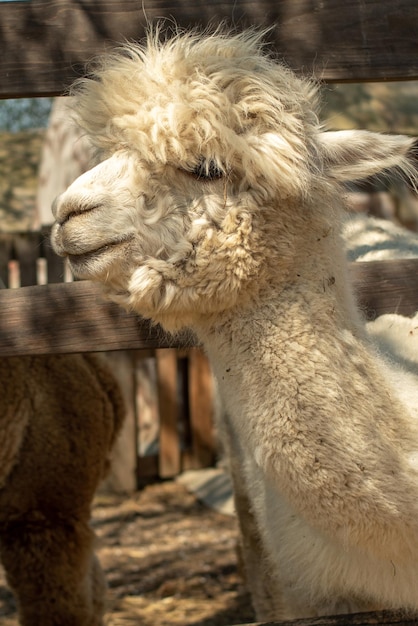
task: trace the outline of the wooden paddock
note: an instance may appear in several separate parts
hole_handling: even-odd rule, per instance
[[[0,3],[0,97],[45,96],[64,94],[72,80],[84,72],[84,64],[89,58],[123,41],[143,38],[147,22],[166,16],[184,27],[225,19],[239,27],[251,24],[265,26],[276,24],[269,35],[272,45],[295,71],[329,82],[418,79],[418,4],[413,0],[270,0],[216,0],[212,3],[189,0],[162,4],[156,0],[145,1],[145,14],[136,0],[22,0],[14,3]],[[89,282],[26,286],[13,290],[0,290],[0,355],[12,355],[101,350],[152,349],[193,345],[193,337],[183,336],[172,339],[145,321],[125,313],[113,305],[103,302],[98,289]],[[357,264],[351,268],[360,302],[370,318],[382,312],[398,312],[411,316],[418,308],[418,260]],[[292,621],[297,626],[361,624],[418,624],[418,619],[399,612],[375,613]],[[169,422],[168,437],[173,435],[173,422]],[[168,367],[174,369],[169,356]]]

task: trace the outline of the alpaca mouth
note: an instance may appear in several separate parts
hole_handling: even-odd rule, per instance
[[[108,243],[96,249],[78,254],[66,254],[72,270],[75,275],[80,278],[88,278],[92,275],[102,274],[104,271],[108,272],[113,261],[119,257],[125,248],[127,249],[133,238],[133,234]]]

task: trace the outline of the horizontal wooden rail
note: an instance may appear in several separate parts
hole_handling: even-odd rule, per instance
[[[224,19],[241,27],[247,25],[276,26],[268,38],[280,54],[291,67],[304,73],[314,72],[318,79],[332,81],[397,80],[418,78],[418,40],[416,34],[418,19],[418,3],[414,0],[382,0],[375,2],[360,0],[325,0],[310,2],[303,0],[216,0],[212,2],[197,2],[193,0],[172,1],[161,4],[160,0],[149,0],[143,5],[137,0],[24,0],[20,2],[0,3],[0,97],[11,97],[56,95],[62,93],[76,77],[83,73],[86,61],[102,52],[108,47],[127,40],[138,40],[144,36],[146,23],[162,18],[174,19],[183,27],[199,24],[218,23]]]
[[[0,290],[0,355],[7,356],[30,354],[88,352],[134,349],[146,349],[158,347],[176,347],[190,344],[185,336],[174,339],[166,335],[159,327],[151,325],[149,321],[128,314],[118,306],[109,302],[103,301],[99,287],[87,281],[56,284]]]
[[[321,617],[315,618],[298,619],[289,621],[246,624],[240,626],[367,626],[371,625],[376,626],[418,626],[418,616],[412,616],[403,611],[382,611],[366,613],[362,613]]]
[[[350,268],[350,273],[359,304],[365,314],[367,319],[371,320],[384,313],[396,313],[406,316],[413,316],[418,310],[418,259],[394,260],[351,263]]]
[[[117,305],[103,300],[99,287],[88,281],[56,284],[0,290],[0,355],[9,356],[29,354],[62,353],[167,347],[189,347],[196,344],[191,335],[183,334],[174,338],[167,335],[158,327],[148,321],[127,313]],[[359,301],[369,319],[385,313],[397,312],[411,317],[418,309],[418,259],[409,260],[357,263],[351,264],[351,271]]]

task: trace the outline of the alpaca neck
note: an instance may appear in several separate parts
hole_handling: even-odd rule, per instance
[[[399,515],[403,524],[415,524],[417,507],[410,497],[418,481],[417,469],[409,461],[418,445],[417,429],[407,411],[385,383],[385,377],[355,315],[351,318],[352,298],[344,283],[338,289],[338,282],[346,279],[343,263],[340,270],[333,273],[334,281],[321,283],[329,268],[312,280],[313,267],[306,269],[306,280],[301,269],[299,280],[285,288],[264,290],[256,304],[231,312],[215,325],[195,328],[207,351],[217,378],[231,425],[231,431],[254,471],[263,473],[286,498],[294,509],[299,511],[318,528],[334,534],[343,542],[351,542],[383,552],[386,539],[389,552],[391,538],[399,536]],[[393,514],[384,506],[387,499],[393,503]],[[409,551],[408,546],[397,544],[396,550]],[[400,473],[401,466],[409,468],[407,473]],[[385,494],[379,491],[381,484],[385,484]],[[375,480],[375,490],[369,487]]]
[[[312,229],[307,236],[302,236],[294,242],[294,251],[290,253],[290,261],[285,262],[278,256],[266,259],[267,273],[259,279],[260,288],[250,300],[238,303],[235,308],[215,317],[203,317],[194,325],[197,333],[209,352],[215,351],[219,337],[223,346],[229,345],[232,353],[245,343],[247,334],[250,345],[259,334],[266,338],[272,332],[272,339],[285,346],[295,323],[304,327],[307,333],[311,327],[314,335],[324,341],[328,335],[334,341],[337,333],[346,330],[364,338],[364,325],[357,309],[348,274],[348,266],[345,256],[343,243],[339,236],[321,236]],[[326,224],[322,228],[323,233],[326,229]],[[304,253],[313,250],[311,254]],[[251,329],[249,335],[246,329]]]
[[[359,359],[370,360],[363,327],[347,283],[344,263],[327,268],[326,264],[320,268],[308,264],[296,273],[293,284],[285,286],[272,282],[260,292],[257,300],[227,313],[211,325],[202,324],[195,329],[208,354],[227,403],[232,391],[234,397],[230,411],[234,413],[237,396],[244,407],[252,404],[251,398],[266,394],[274,399],[288,396],[292,398],[301,386],[316,394],[319,404],[323,401],[321,384],[313,371],[311,379],[305,376],[306,370],[314,355],[321,359],[321,372],[335,373],[335,368],[346,369],[347,343]],[[305,420],[303,412],[295,410],[294,420]],[[287,379],[291,371],[292,385]],[[331,404],[329,411],[335,410],[335,405]]]
[[[310,351],[319,348],[321,352],[326,351],[328,342],[334,344],[342,337],[352,335],[359,338],[359,345],[363,351],[363,329],[359,321],[358,313],[353,304],[351,294],[335,271],[331,274],[318,275],[314,285],[300,277],[292,287],[282,288],[276,294],[273,284],[260,296],[256,306],[249,304],[226,314],[214,324],[209,326],[204,323],[195,329],[217,370],[220,363],[228,369],[235,360],[241,360],[243,354],[249,355],[239,367],[253,369],[255,360],[261,366],[265,361],[265,355],[269,354],[269,361],[266,368],[268,372],[276,359],[285,362],[292,358],[294,348],[308,359]],[[303,363],[299,362],[299,366],[303,370]],[[299,338],[303,345],[298,345]]]

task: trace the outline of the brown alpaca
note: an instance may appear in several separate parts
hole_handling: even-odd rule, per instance
[[[93,494],[108,468],[110,451],[122,423],[124,410],[118,386],[102,361],[93,356],[69,355],[5,358],[0,360],[0,521],[0,557],[7,574],[7,580],[16,597],[21,626],[99,626],[102,622],[105,586],[103,574],[94,553],[94,535],[89,526],[90,510]]]

